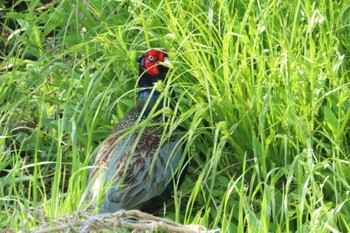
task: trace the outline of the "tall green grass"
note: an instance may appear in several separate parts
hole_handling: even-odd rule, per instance
[[[1,225],[25,231],[73,211],[85,209],[89,204],[85,200],[88,190],[87,176],[99,146],[113,128],[135,103],[137,74],[136,55],[151,47],[166,47],[174,66],[169,74],[165,90],[171,86],[176,96],[170,127],[180,126],[186,129],[185,148],[190,158],[188,175],[182,187],[175,192],[174,203],[167,207],[164,215],[186,224],[201,224],[208,228],[219,228],[224,232],[350,232],[350,182],[350,108],[349,69],[350,7],[348,1],[224,1],[89,1],[87,7],[79,1],[58,1],[58,6],[39,13],[34,10],[41,5],[39,1],[21,2],[28,4],[28,10],[19,13],[7,8],[2,27],[6,49],[1,51],[0,106],[0,122],[2,134],[0,138],[0,191]],[[6,27],[11,23],[16,26],[16,30]]]

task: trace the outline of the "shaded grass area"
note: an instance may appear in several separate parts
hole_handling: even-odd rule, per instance
[[[165,216],[186,224],[201,224],[209,228],[219,228],[224,232],[292,232],[296,231],[329,232],[346,232],[350,230],[349,177],[350,136],[349,43],[350,5],[345,1],[272,1],[263,3],[259,1],[221,1],[209,3],[198,1],[89,1],[84,4],[69,0],[63,1],[41,13],[35,10],[42,5],[39,1],[26,2],[28,10],[17,12],[11,7],[4,10],[1,57],[0,100],[0,120],[2,135],[0,139],[0,191],[1,225],[20,230],[28,230],[61,215],[86,208],[88,166],[92,164],[100,143],[135,103],[137,68],[134,58],[149,47],[166,47],[174,66],[164,86],[166,94],[170,87],[176,93],[170,127],[180,126],[186,129],[185,148],[190,158],[189,174],[184,184],[174,195],[174,202],[163,211]]]

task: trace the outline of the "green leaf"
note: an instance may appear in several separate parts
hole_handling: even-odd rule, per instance
[[[333,112],[329,107],[325,106],[324,107],[324,112],[326,123],[333,132],[334,133],[336,134],[339,127],[339,123],[337,118]]]

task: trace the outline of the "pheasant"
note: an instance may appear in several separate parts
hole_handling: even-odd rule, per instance
[[[109,137],[102,145],[98,153],[92,169],[90,173],[89,179],[93,184],[91,190],[92,198],[96,200],[102,192],[104,196],[99,212],[102,213],[114,212],[122,209],[138,209],[146,211],[154,206],[159,206],[163,204],[163,200],[167,198],[174,184],[173,182],[181,166],[182,156],[182,147],[180,146],[181,130],[175,130],[171,132],[162,125],[164,119],[161,115],[153,117],[150,113],[155,112],[153,108],[159,109],[164,105],[158,100],[161,93],[154,88],[155,83],[164,80],[168,71],[169,58],[165,49],[162,48],[158,49],[150,49],[136,59],[139,63],[139,76],[138,83],[139,91],[136,105],[112,131]],[[148,123],[145,127],[139,126],[139,122],[149,119]],[[185,170],[179,179],[181,184],[184,177]]]

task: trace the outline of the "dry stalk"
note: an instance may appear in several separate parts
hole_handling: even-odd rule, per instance
[[[115,231],[119,229],[120,231],[133,230],[144,232],[146,231],[151,232],[157,231],[183,233],[212,233],[217,231],[215,230],[208,230],[202,226],[196,225],[182,225],[170,220],[155,216],[136,210],[122,210],[114,213],[106,214],[95,214],[88,212],[77,213],[65,219],[66,223],[62,223],[52,227],[44,227],[39,229],[31,230],[30,233],[40,233],[63,232],[69,231],[82,233],[93,232],[99,232],[105,230],[111,230]]]

